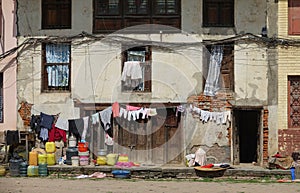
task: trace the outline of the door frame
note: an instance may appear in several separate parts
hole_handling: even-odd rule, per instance
[[[234,165],[239,165],[240,163],[240,151],[239,132],[237,120],[239,119],[239,114],[235,111],[256,111],[260,112],[258,127],[258,135],[259,135],[257,139],[257,164],[262,165],[263,163],[263,118],[264,110],[262,106],[255,107],[243,106],[236,106],[232,108],[231,117],[232,115],[232,121],[231,148],[231,163]]]

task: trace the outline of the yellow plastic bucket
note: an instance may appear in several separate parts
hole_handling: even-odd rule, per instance
[[[54,153],[47,153],[47,164],[50,165],[55,165],[56,164],[55,155]]]
[[[97,164],[100,165],[106,165],[107,161],[107,160],[106,156],[98,156],[97,159]]]
[[[46,142],[45,147],[47,153],[54,153],[56,151],[56,147],[54,142]]]
[[[116,164],[117,158],[118,155],[116,154],[108,154],[107,157],[107,165],[111,165],[112,166]]]
[[[47,162],[47,154],[38,154],[38,164],[46,164]]]

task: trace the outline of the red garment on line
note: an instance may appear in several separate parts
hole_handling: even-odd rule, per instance
[[[55,124],[52,124],[52,128],[49,130],[48,135],[49,138],[48,141],[51,142],[63,140],[65,143],[66,141],[66,131],[55,127]]]

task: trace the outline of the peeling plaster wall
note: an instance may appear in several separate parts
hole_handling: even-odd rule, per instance
[[[40,47],[30,49],[20,54],[18,72],[18,102],[25,101],[34,104],[32,113],[38,113],[42,111],[52,114],[60,113],[66,118],[79,118],[79,109],[74,108],[73,99],[78,99],[83,102],[94,103],[127,102],[131,101],[138,102],[186,102],[188,96],[201,93],[203,84],[202,69],[202,60],[204,51],[202,47],[178,48],[168,51],[164,49],[152,48],[152,93],[140,94],[121,93],[120,77],[121,73],[121,46],[115,46],[101,42],[96,42],[91,44],[72,47],[72,83],[71,93],[41,93],[41,54]],[[202,1],[196,0],[182,0],[182,34],[162,34],[162,38],[158,34],[144,35],[128,35],[129,37],[144,40],[150,40],[168,42],[201,42],[205,40],[221,39],[244,33],[252,33],[260,36],[262,27],[266,26],[271,27],[274,23],[274,18],[267,19],[266,14],[269,9],[273,11],[274,4],[258,0],[249,1],[245,0],[235,1],[235,26],[231,28],[202,28]],[[269,75],[267,50],[255,44],[235,45],[234,57],[235,81],[235,88],[236,100],[230,102],[235,106],[268,106],[268,99],[276,92],[269,92],[268,87],[277,86],[268,81]],[[92,34],[92,7],[93,0],[72,0],[72,29],[62,30],[41,30],[41,0],[29,0],[27,1],[18,1],[19,44],[23,41],[23,36],[44,36],[75,35],[85,31]],[[228,156],[220,156],[219,161],[228,161],[230,152],[230,143],[226,134],[228,125],[215,125],[211,123],[203,124],[188,114],[184,122],[185,134],[185,144],[191,152],[193,147],[202,146],[213,152],[221,149]],[[222,135],[216,138],[216,134],[213,129],[222,129]],[[277,117],[270,112],[270,121],[276,122]],[[272,130],[271,141],[277,137]],[[276,104],[270,107],[270,111],[276,109]],[[276,34],[272,27],[270,34]],[[19,128],[22,121],[18,120]],[[275,145],[271,145],[272,150]]]
[[[266,48],[262,48],[255,44],[242,44],[235,46],[235,53],[238,53],[234,57],[235,62],[234,65],[235,87],[236,99],[233,103],[234,106],[261,106],[268,105],[268,73],[267,52]]]

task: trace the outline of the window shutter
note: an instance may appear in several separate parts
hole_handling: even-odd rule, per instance
[[[291,35],[300,35],[300,0],[289,0],[288,17],[288,34]]]

